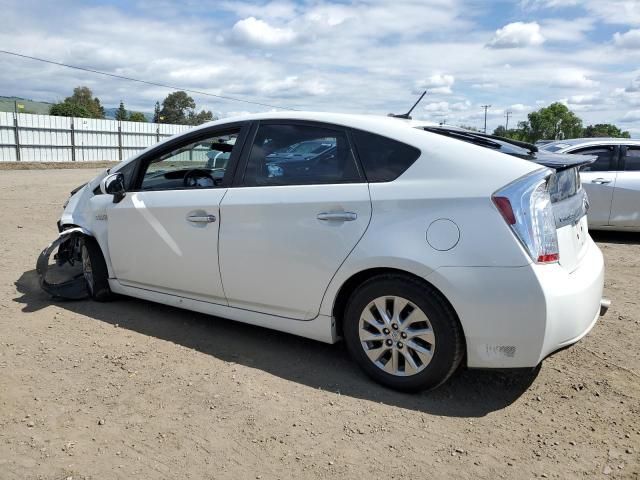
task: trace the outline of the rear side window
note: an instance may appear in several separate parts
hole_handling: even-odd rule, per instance
[[[584,155],[589,155],[598,156],[594,163],[582,167],[580,171],[606,171],[613,170],[612,165],[615,151],[615,147],[611,145],[612,146],[606,146],[590,147],[577,150],[568,153]]]
[[[627,151],[624,160],[624,171],[640,171],[640,147],[627,147]]]
[[[304,185],[362,182],[361,178],[345,132],[341,130],[294,124],[263,124],[258,129],[244,176],[243,185],[250,186]]]
[[[364,131],[354,130],[352,135],[356,145],[357,152],[365,172],[368,182],[389,182],[394,180],[404,173],[417,159],[421,153],[419,149],[391,139]]]

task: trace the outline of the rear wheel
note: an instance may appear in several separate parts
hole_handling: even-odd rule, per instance
[[[109,301],[113,296],[108,283],[108,270],[101,250],[96,240],[90,237],[83,237],[81,244],[82,271],[87,285],[87,290],[91,298],[97,301]]]
[[[447,380],[460,364],[464,353],[463,335],[456,314],[438,292],[427,284],[407,276],[393,274],[374,277],[363,283],[352,295],[347,305],[344,320],[344,333],[346,344],[353,358],[368,375],[378,382],[391,388],[408,391],[435,388]]]

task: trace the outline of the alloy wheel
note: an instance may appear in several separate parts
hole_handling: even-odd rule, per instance
[[[414,375],[424,370],[431,361],[435,350],[435,336],[430,322],[425,313],[417,306],[408,300],[398,296],[385,296],[376,298],[365,307],[360,316],[358,332],[361,345],[369,360],[380,369],[394,376],[409,376]]]

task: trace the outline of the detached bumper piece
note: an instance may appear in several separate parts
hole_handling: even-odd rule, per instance
[[[89,297],[86,281],[83,274],[80,250],[82,236],[89,234],[84,228],[73,228],[60,233],[59,237],[43,250],[36,263],[36,270],[39,276],[41,288],[53,297],[70,300],[79,300]],[[51,255],[57,249],[53,262],[50,261]]]

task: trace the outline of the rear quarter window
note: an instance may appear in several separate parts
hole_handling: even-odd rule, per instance
[[[368,132],[357,130],[353,130],[352,135],[358,155],[364,170],[368,182],[389,182],[394,180],[404,173],[418,158],[421,154],[420,150],[416,148],[395,140]]]

